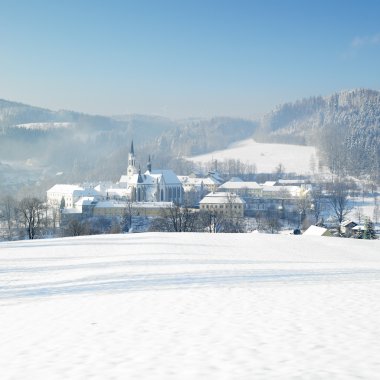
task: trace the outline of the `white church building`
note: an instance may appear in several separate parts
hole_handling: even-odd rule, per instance
[[[76,185],[55,185],[47,191],[47,201],[52,205],[60,205],[63,198],[64,208],[75,208],[78,201],[83,197],[90,199],[96,202],[102,199],[115,199],[136,202],[173,202],[181,205],[183,201],[183,190],[181,182],[173,171],[158,169],[153,170],[150,156],[147,165],[147,169],[143,175],[137,166],[133,143],[132,141],[130,151],[128,157],[128,166],[125,174],[121,175],[119,182],[105,186],[102,183],[92,187],[84,187]]]
[[[150,156],[147,164],[147,170],[142,174],[140,169],[137,168],[133,142],[132,140],[128,161],[127,173],[122,175],[116,187],[120,189],[125,189],[125,193],[128,199],[137,202],[173,202],[179,204],[181,204],[183,200],[183,193],[182,184],[175,173],[171,170],[155,169],[153,171]],[[112,189],[108,190],[112,193]]]

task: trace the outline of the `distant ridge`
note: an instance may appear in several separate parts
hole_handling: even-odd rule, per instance
[[[296,143],[316,146],[319,150],[322,158],[332,171],[344,175],[367,176],[379,183],[380,169],[380,92],[368,89],[354,89],[338,92],[326,97],[312,97],[292,103],[287,103],[277,107],[271,112],[265,115],[260,122],[260,128],[256,131],[255,138],[260,141],[268,142]]]
[[[76,172],[78,177],[84,173],[90,178],[94,176],[101,178],[100,171],[108,178],[123,170],[128,147],[132,138],[137,145],[142,164],[149,153],[153,156],[156,164],[175,167],[174,161],[181,157],[199,155],[218,150],[224,150],[232,143],[252,137],[258,142],[271,142],[317,146],[321,160],[333,170],[339,170],[343,173],[359,176],[365,175],[378,179],[380,171],[380,92],[368,89],[354,89],[338,92],[326,97],[317,96],[278,106],[258,121],[229,117],[199,118],[191,118],[180,120],[172,120],[161,116],[139,115],[120,115],[113,117],[91,115],[70,111],[54,111],[7,100],[0,100],[0,160],[25,160],[31,158],[43,165],[54,167],[56,171]]]
[[[268,141],[300,143],[305,144],[312,145],[316,143],[316,137],[314,132],[330,126],[344,126],[349,129],[357,128],[380,127],[380,92],[368,89],[353,89],[351,90],[346,90],[324,97],[319,96],[306,98],[292,103],[287,103],[278,106],[272,111],[265,115],[260,121],[260,126],[256,136]]]

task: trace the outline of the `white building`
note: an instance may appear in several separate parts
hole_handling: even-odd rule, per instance
[[[220,184],[220,182],[215,179],[211,177],[202,177],[182,176],[178,176],[178,179],[181,181],[183,189],[186,192],[194,191],[197,192],[204,192],[202,191],[211,192],[216,191]]]
[[[57,184],[50,188],[47,192],[47,200],[49,204],[56,207],[60,207],[62,202],[64,202],[64,208],[74,208],[76,203],[82,198],[91,197],[95,199],[101,199],[101,194],[92,188],[84,188],[80,186],[76,185],[62,184]]]
[[[244,217],[245,201],[235,194],[227,192],[213,192],[208,194],[199,202],[201,211],[208,211],[217,213],[222,214],[228,214],[233,216]]]
[[[96,202],[104,199],[120,199],[135,202],[172,202],[181,204],[183,200],[183,191],[181,182],[173,171],[169,170],[152,170],[152,166],[150,158],[147,165],[147,169],[145,173],[141,175],[141,170],[137,167],[133,144],[132,142],[128,160],[127,172],[121,176],[119,182],[115,184],[109,183],[101,183],[94,187],[87,188],[76,185],[56,185],[47,191],[47,199],[50,204],[58,207],[64,202],[64,209],[79,210],[82,206],[79,201],[83,198],[92,198],[92,202]]]
[[[219,188],[220,191],[232,192],[237,194],[241,196],[251,196],[258,197],[262,195],[262,187],[258,184],[255,182],[248,182],[231,180],[227,182],[226,182],[222,185]]]
[[[133,143],[132,142],[128,160],[128,164],[127,173],[122,175],[120,179],[117,187],[121,189],[125,189],[125,194],[128,199],[135,202],[172,202],[181,204],[183,200],[183,192],[182,185],[175,173],[171,170],[156,169],[152,171],[152,165],[150,156],[147,165],[147,169],[143,175],[138,167],[137,169]]]

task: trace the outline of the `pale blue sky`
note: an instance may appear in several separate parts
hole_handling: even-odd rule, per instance
[[[194,116],[207,117],[217,115],[252,117],[265,113],[280,103],[315,95],[327,95],[335,91],[360,87],[380,90],[380,1],[360,0],[264,0],[260,1],[224,0],[129,1],[119,0],[0,0],[0,98],[12,100],[53,109],[68,109],[97,114],[116,114],[135,113],[158,114],[175,118]]]

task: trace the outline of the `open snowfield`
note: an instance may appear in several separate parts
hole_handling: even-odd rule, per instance
[[[239,379],[380,379],[380,242],[305,236],[250,234],[184,234],[146,233],[0,243],[0,379],[7,379],[218,379]]]
[[[313,155],[317,165],[316,151],[315,147],[283,144],[278,144],[260,143],[256,142],[252,139],[247,139],[230,145],[230,147],[224,150],[216,151],[210,153],[189,158],[191,161],[203,163],[216,159],[220,161],[231,159],[238,159],[245,163],[255,164],[258,172],[264,172],[269,173],[273,172],[280,162],[285,167],[286,172],[293,172],[303,174],[310,172],[310,160]]]

